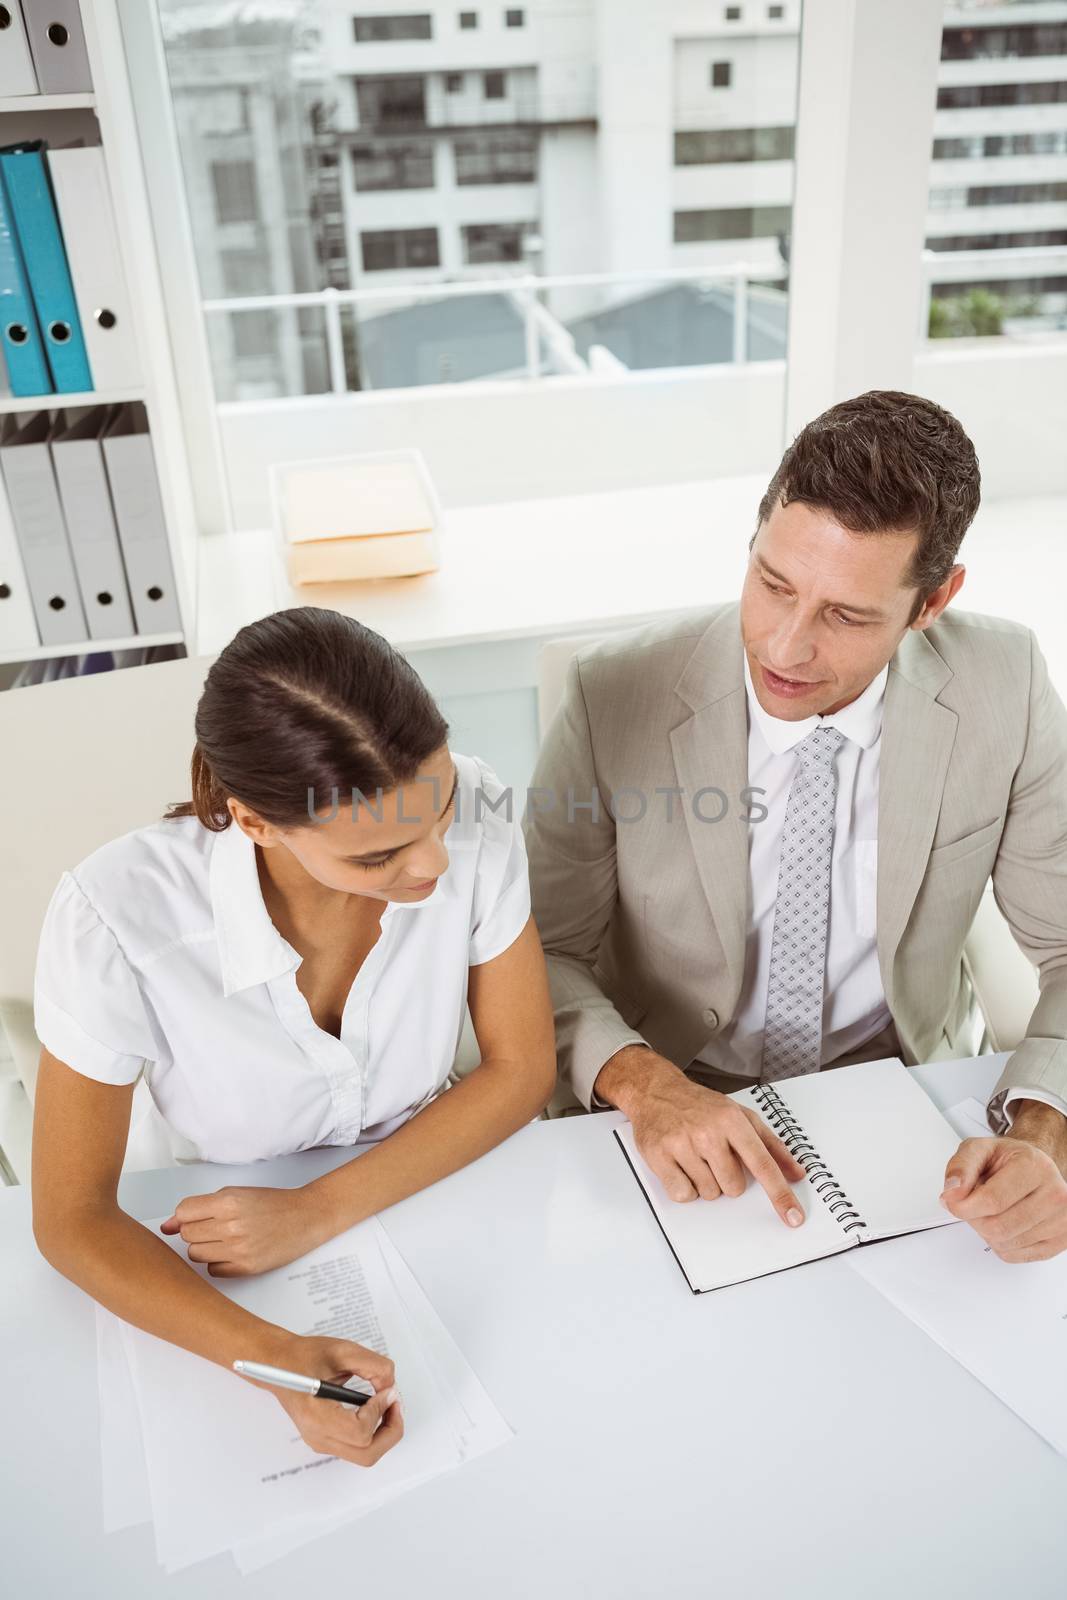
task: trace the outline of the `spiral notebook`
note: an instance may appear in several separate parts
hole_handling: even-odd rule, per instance
[[[740,1090],[728,1097],[753,1110],[778,1135],[807,1171],[793,1187],[806,1217],[803,1225],[791,1229],[779,1217],[763,1189],[750,1176],[743,1196],[675,1203],[639,1154],[629,1124],[615,1130],[615,1136],[693,1293],[717,1289],[830,1256],[862,1244],[938,1227],[955,1221],[939,1202],[947,1163],[958,1147],[958,1135],[898,1058],[854,1065]]]

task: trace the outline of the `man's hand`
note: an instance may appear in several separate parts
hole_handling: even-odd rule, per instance
[[[186,1197],[160,1228],[165,1235],[181,1234],[190,1261],[207,1264],[210,1275],[218,1277],[235,1277],[261,1273],[291,1262],[331,1237],[329,1225],[311,1187],[286,1189],[228,1186],[213,1193]]]
[[[760,1183],[782,1220],[790,1226],[800,1226],[805,1214],[790,1185],[803,1179],[806,1171],[756,1113],[721,1094],[691,1082],[676,1066],[644,1047],[628,1047],[604,1065],[596,1081],[596,1094],[621,1108],[630,1120],[638,1150],[675,1201],[743,1194],[749,1173]]]
[[[965,1139],[947,1167],[942,1203],[957,1219],[968,1221],[1004,1262],[1019,1263],[1049,1259],[1067,1247],[1067,1120],[1054,1108],[1025,1100],[1017,1110],[1009,1136]]]

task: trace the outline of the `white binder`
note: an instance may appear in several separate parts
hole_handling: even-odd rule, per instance
[[[13,96],[32,95],[38,93],[38,84],[19,0],[10,0],[10,3],[0,9],[6,11],[9,19],[6,27],[0,28],[0,96]]]
[[[48,445],[50,422],[48,411],[32,414],[20,427],[16,416],[9,416],[0,442],[0,466],[7,491],[41,642],[46,645],[85,641],[87,630]]]
[[[86,348],[95,388],[104,391],[135,387],[143,381],[125,276],[123,271],[103,152],[100,146],[49,149],[47,158]]]
[[[28,0],[25,9],[25,18],[29,40],[41,93],[52,94],[90,92],[93,88],[78,0]]]
[[[113,414],[108,408],[93,408],[66,429],[58,423],[51,436],[52,457],[90,639],[125,638],[135,630],[101,445],[102,435]]]
[[[36,648],[40,642],[33,611],[28,583],[18,548],[14,525],[6,495],[0,485],[0,654]]]
[[[128,580],[137,634],[180,631],[182,626],[154,455],[143,407],[128,405],[117,408],[105,429],[102,442],[123,559]]]

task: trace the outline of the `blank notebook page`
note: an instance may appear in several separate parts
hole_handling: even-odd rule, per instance
[[[954,1220],[939,1202],[947,1163],[958,1147],[959,1138],[919,1084],[897,1059],[852,1065],[785,1081],[773,1086],[802,1125],[866,1224],[862,1238],[872,1239],[948,1223]],[[745,1102],[747,1091],[736,1097]]]

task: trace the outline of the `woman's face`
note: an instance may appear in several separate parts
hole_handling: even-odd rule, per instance
[[[447,745],[443,745],[425,761],[414,778],[394,790],[362,797],[357,804],[339,804],[336,815],[321,809],[309,825],[283,830],[261,822],[254,838],[262,847],[285,849],[313,879],[330,888],[383,901],[417,902],[432,893],[438,878],[447,870],[449,859],[443,839],[453,817],[455,789],[458,776]]]

